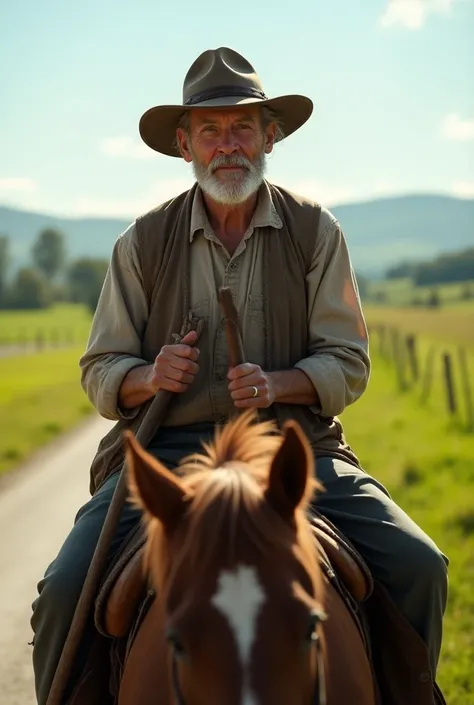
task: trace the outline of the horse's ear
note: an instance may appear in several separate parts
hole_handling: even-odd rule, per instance
[[[268,486],[265,493],[266,499],[270,504],[285,520],[290,521],[294,518],[295,511],[306,498],[308,490],[310,489],[309,482],[313,475],[314,467],[314,458],[312,448],[298,423],[294,421],[288,421],[284,426],[284,437],[282,443],[273,460],[269,475]]]
[[[128,484],[132,500],[151,515],[159,520],[167,528],[171,529],[180,519],[186,508],[186,500],[191,498],[178,479],[159,462],[145,450],[130,431],[125,431],[124,436],[125,451],[128,476]]]

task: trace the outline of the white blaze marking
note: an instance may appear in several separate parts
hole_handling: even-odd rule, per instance
[[[255,569],[248,566],[240,566],[233,572],[223,571],[218,580],[217,590],[211,602],[227,619],[234,634],[242,664],[243,680],[242,705],[256,705],[256,701],[249,684],[249,671],[251,650],[256,636],[256,625],[260,608],[265,600],[265,594],[258,580]]]

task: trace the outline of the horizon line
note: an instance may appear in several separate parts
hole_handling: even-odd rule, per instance
[[[474,196],[465,196],[448,191],[409,191],[405,192],[391,192],[375,194],[371,196],[349,198],[342,201],[336,201],[325,204],[329,208],[334,208],[357,205],[362,205],[382,201],[410,198],[447,198],[460,201],[474,201]],[[66,219],[69,220],[124,220],[131,219],[132,221],[141,214],[121,214],[105,213],[97,214],[63,212],[47,210],[43,211],[39,208],[30,208],[17,204],[0,201],[0,209],[9,210],[31,215],[40,215],[45,217]],[[166,199],[164,203],[171,199]],[[306,194],[298,194],[303,196]]]

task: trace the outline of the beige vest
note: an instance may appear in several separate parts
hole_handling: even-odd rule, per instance
[[[266,239],[263,279],[264,285],[264,305],[265,369],[269,371],[290,369],[308,354],[308,317],[306,303],[305,277],[310,265],[319,223],[320,207],[279,187],[268,184],[278,213],[284,225],[282,229],[272,229],[271,237]],[[190,224],[195,187],[137,219],[140,262],[150,313],[142,344],[142,358],[151,361],[155,359],[163,345],[174,342],[177,336],[197,327],[199,321],[190,314],[189,294]],[[337,418],[318,416],[307,407],[278,403],[260,413],[261,418],[276,418],[280,426],[289,418],[297,419],[310,441],[316,456],[333,456],[347,461],[359,467],[358,460],[345,441],[341,424]],[[112,473],[120,469],[123,463],[122,433],[127,427],[136,433],[150,408],[151,400],[143,405],[138,415],[132,420],[120,420],[101,442],[91,467],[91,493],[93,494]]]

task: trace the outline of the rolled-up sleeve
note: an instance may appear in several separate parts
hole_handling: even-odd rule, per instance
[[[316,412],[326,416],[335,416],[360,397],[367,387],[370,371],[368,333],[361,306],[357,285],[344,235],[336,218],[327,210],[323,208],[311,266],[307,276],[309,356],[298,362],[295,367],[302,370],[311,380],[318,394],[320,404],[311,408]]]
[[[123,410],[118,406],[118,395],[123,379],[132,368],[150,363],[142,357],[142,338],[148,316],[148,304],[143,285],[136,245],[136,227],[133,223],[116,241],[92,324],[86,351],[80,360],[81,376],[81,384],[89,399],[103,417],[113,420],[134,418],[140,409]]]

